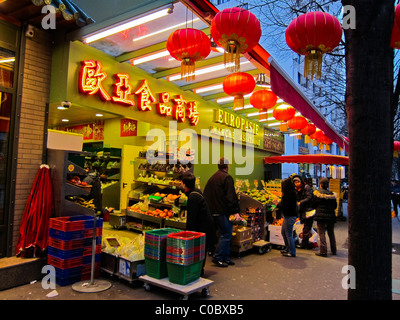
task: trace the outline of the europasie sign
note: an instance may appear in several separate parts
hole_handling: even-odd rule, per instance
[[[118,104],[130,108],[136,108],[141,112],[148,112],[154,109],[159,116],[169,117],[179,122],[183,122],[188,121],[190,125],[197,126],[199,122],[200,117],[196,101],[186,101],[180,94],[173,96],[168,92],[162,92],[157,95],[154,94],[149,85],[147,79],[142,79],[137,87],[133,87],[130,81],[130,75],[126,73],[117,73],[113,74],[114,80],[112,93],[108,92],[103,86],[103,82],[108,78],[108,74],[104,71],[101,61],[97,60],[86,60],[81,62],[78,85],[80,94],[93,96],[97,96],[103,101]]]

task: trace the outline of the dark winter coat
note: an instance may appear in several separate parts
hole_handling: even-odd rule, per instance
[[[337,204],[336,195],[331,191],[320,188],[320,190],[315,190],[314,195],[311,206],[316,209],[316,213],[314,217],[315,221],[328,222],[336,221],[335,209],[337,208]]]
[[[278,209],[280,210],[284,217],[296,216],[298,215],[297,211],[297,207],[296,192],[293,184],[291,179],[288,178],[281,181],[281,187],[282,195],[281,200],[277,205]]]
[[[303,185],[303,188],[299,191],[296,190],[296,199],[300,204],[299,211],[300,219],[302,219],[306,218],[306,212],[312,210],[311,205],[312,200],[313,196],[313,190],[311,186],[305,183],[304,182],[303,178],[299,176],[295,177],[299,177]]]
[[[208,180],[204,190],[204,197],[206,201],[212,215],[217,215],[224,214],[229,217],[230,215],[235,214],[240,212],[239,202],[234,186],[234,181],[232,177],[226,172],[222,170],[219,170]]]
[[[186,191],[185,193],[188,198],[187,203],[187,217],[186,228],[188,231],[192,231],[201,232],[206,234],[206,247],[211,248],[216,242],[216,230],[213,219],[211,215],[206,202],[200,190],[196,189]]]

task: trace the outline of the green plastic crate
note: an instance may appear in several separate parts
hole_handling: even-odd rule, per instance
[[[200,278],[203,263],[203,259],[199,261],[194,263],[190,265],[183,265],[171,263],[167,262],[168,277],[170,282],[176,284],[185,285],[190,283]]]
[[[145,261],[146,273],[149,276],[157,279],[161,279],[167,277],[168,275],[167,265],[165,260],[158,260],[145,257]]]

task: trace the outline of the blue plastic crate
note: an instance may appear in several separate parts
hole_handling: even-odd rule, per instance
[[[50,228],[49,231],[49,236],[56,239],[61,240],[65,240],[63,241],[78,239],[83,239],[85,234],[85,230],[69,231],[62,231]]]

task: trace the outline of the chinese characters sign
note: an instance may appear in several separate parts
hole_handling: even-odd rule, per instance
[[[121,126],[120,124],[121,129],[120,133],[120,137],[137,136],[137,121],[132,119],[121,119]]]
[[[103,83],[108,77],[107,73],[103,71],[103,67],[100,61],[88,60],[81,62],[81,68],[79,74],[79,92],[88,95],[98,95],[101,100],[120,104],[124,106],[131,107],[136,106],[139,111],[152,111],[154,106],[158,114],[162,116],[171,117],[176,121],[183,122],[187,119],[190,125],[196,126],[199,121],[199,114],[196,101],[185,101],[181,94],[171,97],[169,92],[163,92],[158,94],[158,102],[146,79],[142,80],[136,89],[130,83],[130,75],[122,73],[114,74],[115,82],[114,80],[112,96],[104,89]],[[137,103],[132,99],[132,95],[137,96]]]

